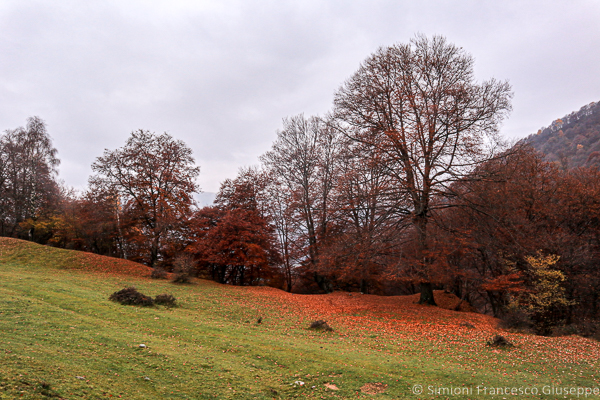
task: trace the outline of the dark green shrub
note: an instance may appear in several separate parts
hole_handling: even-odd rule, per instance
[[[154,300],[150,297],[143,294],[137,291],[136,287],[128,287],[114,293],[110,295],[109,300],[119,303],[123,305],[130,305],[151,306],[154,304]]]
[[[170,308],[176,306],[176,298],[173,296],[169,294],[159,294],[161,295],[157,295],[154,299],[154,303],[159,305],[163,305]]]

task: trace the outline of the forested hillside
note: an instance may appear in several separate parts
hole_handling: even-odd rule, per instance
[[[544,154],[547,161],[557,163],[564,169],[600,165],[600,102],[592,102],[579,110],[556,120],[548,127],[543,127],[535,134],[529,136],[524,141],[531,144],[534,148]]]

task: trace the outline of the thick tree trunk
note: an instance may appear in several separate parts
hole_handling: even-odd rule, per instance
[[[151,246],[150,257],[150,261],[149,259],[150,266],[151,268],[155,268],[157,264],[158,258],[158,246],[154,244]]]
[[[326,277],[317,273],[318,272],[314,272],[314,277],[315,281],[321,290],[322,290],[326,293],[330,293],[333,292],[333,286],[331,281]]]
[[[150,267],[155,268],[156,268],[158,263],[159,257],[161,237],[160,233],[156,234],[153,239],[152,238],[150,253]]]
[[[245,268],[243,267],[238,267],[239,275],[239,285],[242,286],[243,286],[245,282],[244,283],[245,275]]]
[[[418,245],[419,247],[419,252],[418,256],[421,260],[421,265],[419,266],[421,275],[424,280],[420,284],[420,295],[419,304],[426,304],[436,306],[436,304],[433,293],[433,285],[428,279],[430,264],[430,259],[428,254],[427,231],[427,225],[428,221],[426,215],[426,211],[422,211],[415,217],[415,225],[418,231],[419,241]],[[427,210],[425,206],[422,206],[423,210]]]
[[[430,305],[437,306],[434,297],[432,284],[429,282],[423,282],[421,283],[420,284],[420,298],[418,303],[421,304],[425,304]]]
[[[360,288],[360,292],[364,294],[369,294],[369,284],[367,280],[365,279],[361,279]]]

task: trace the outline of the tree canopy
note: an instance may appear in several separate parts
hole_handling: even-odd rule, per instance
[[[142,130],[132,132],[124,147],[114,150],[105,150],[104,155],[98,158],[91,168],[97,174],[90,178],[90,185],[116,200],[116,212],[123,212],[124,216],[137,228],[137,241],[141,247],[147,249],[146,263],[154,267],[159,259],[165,241],[178,239],[177,231],[189,217],[194,200],[192,195],[199,190],[196,180],[200,170],[195,164],[191,149],[183,142],[175,139],[167,133],[159,135]]]
[[[6,131],[0,138],[0,234],[8,236],[19,236],[32,238],[33,221],[55,204],[59,195],[59,188],[56,180],[57,168],[61,161],[57,158],[57,151],[53,146],[44,121],[38,117],[32,117],[27,120],[27,126]],[[22,232],[24,224],[29,219],[28,233]]]
[[[342,85],[335,96],[335,115],[341,130],[350,138],[373,148],[397,183],[398,193],[409,198],[408,207],[418,239],[417,259],[413,261],[415,269],[421,273],[423,288],[421,302],[434,303],[427,273],[427,226],[431,215],[432,199],[446,195],[451,183],[468,176],[477,166],[497,155],[499,124],[511,109],[510,100],[512,96],[510,84],[492,79],[478,84],[474,79],[473,58],[462,49],[446,41],[445,37],[435,36],[431,39],[418,35],[407,44],[399,44],[380,49],[364,61],[356,73]]]

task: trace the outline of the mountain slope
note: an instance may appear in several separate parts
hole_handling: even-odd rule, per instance
[[[600,102],[593,102],[584,106],[578,111],[567,115],[552,122],[551,126],[541,128],[537,133],[525,138],[523,142],[528,143],[544,154],[547,161],[558,163],[561,167],[566,169],[579,167],[600,166]]]

